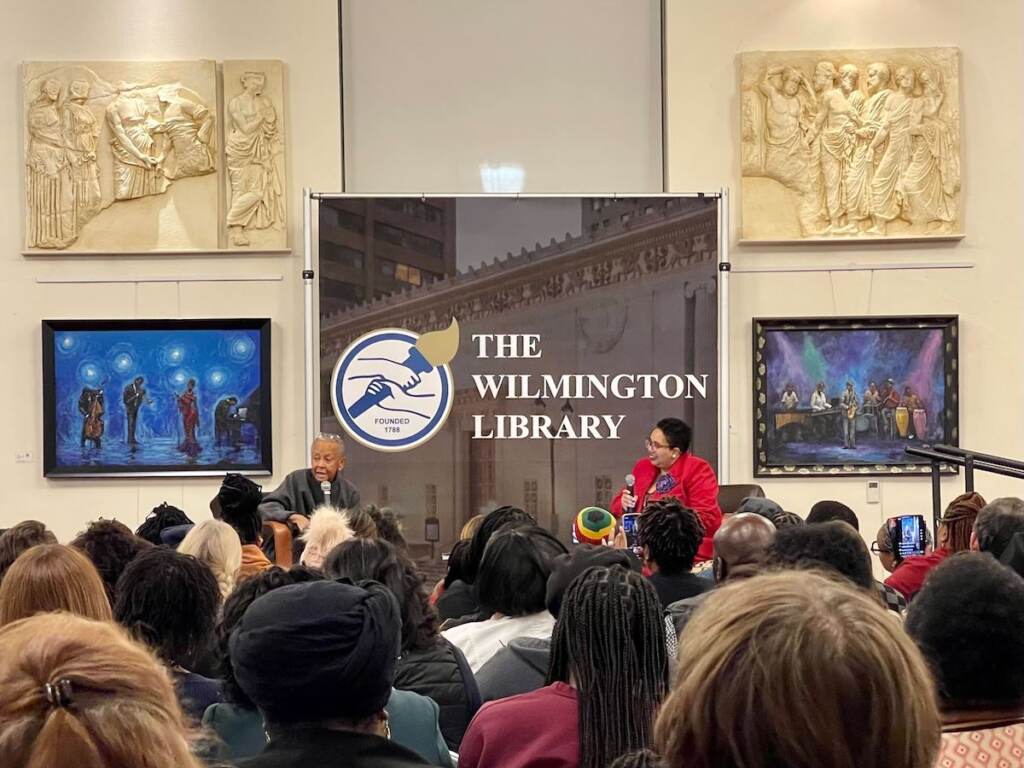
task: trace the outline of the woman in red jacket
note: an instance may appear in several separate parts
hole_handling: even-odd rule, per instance
[[[678,418],[665,418],[658,422],[646,441],[647,457],[639,460],[632,470],[635,482],[633,495],[623,488],[611,502],[611,511],[617,518],[625,511],[642,511],[648,502],[668,497],[678,498],[683,505],[694,510],[703,524],[704,534],[695,562],[710,560],[713,556],[713,536],[721,524],[722,514],[718,504],[718,483],[714,471],[707,462],[689,453],[693,430]]]

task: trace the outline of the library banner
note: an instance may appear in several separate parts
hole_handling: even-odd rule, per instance
[[[692,451],[717,466],[717,199],[667,196],[632,198],[566,197],[350,197],[322,199],[319,204],[320,430],[341,434],[347,447],[346,477],[358,487],[365,502],[392,507],[404,520],[409,541],[438,541],[446,548],[470,517],[505,503],[533,512],[540,525],[569,542],[574,514],[586,505],[608,508],[635,462],[649,453],[645,443],[658,419],[677,416],[693,428]]]

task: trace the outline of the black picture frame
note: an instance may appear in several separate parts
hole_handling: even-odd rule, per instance
[[[786,477],[928,476],[931,463],[904,453],[904,447],[936,444],[959,445],[959,318],[955,315],[904,316],[752,318],[752,360],[753,462],[755,478]],[[818,384],[807,382],[827,378],[823,371],[853,381],[859,371],[864,380],[854,381],[854,396],[859,405],[852,412],[843,406],[846,383],[825,381],[826,410],[814,410],[810,400]],[[861,403],[874,381],[877,395],[886,395],[893,385],[901,404],[893,409]],[[798,400],[793,408],[782,403],[786,393]],[[941,472],[955,475],[957,467],[943,463]],[[922,383],[919,394],[909,382]],[[916,399],[906,399],[906,387]]]
[[[231,318],[225,319],[118,320],[108,319],[47,319],[41,320],[43,409],[43,476],[49,478],[219,476],[231,471],[249,475],[269,475],[273,472],[271,318]],[[149,408],[161,397],[163,433],[147,425],[132,449],[125,447],[125,425],[116,438],[112,433],[104,437],[105,423],[99,424],[100,439],[87,438],[80,395],[76,419],[82,419],[82,451],[68,447],[69,387],[90,388],[80,381],[58,380],[59,372],[76,363],[57,363],[57,340],[63,334],[62,345],[73,345],[78,338],[87,339],[89,360],[97,360],[96,369],[87,371],[111,389],[103,394],[100,411],[116,424],[127,424],[128,419],[123,386],[137,375],[144,376]],[[152,361],[159,349],[143,347],[141,353],[129,346],[129,362],[133,367],[120,370],[119,350],[137,339],[139,344],[172,337],[181,341],[185,361],[180,371],[192,371],[197,378],[195,416],[197,423],[189,434],[187,425],[175,424],[176,435],[168,427],[174,409],[181,411],[177,381],[166,372],[173,363]],[[204,394],[203,382],[211,382],[187,358],[196,348],[204,353],[206,375],[213,376],[221,370],[226,389],[219,393]],[[225,354],[224,340],[215,353],[210,346],[217,338],[211,331],[228,339],[242,339],[242,346],[227,351],[233,358],[216,356]],[[218,421],[216,407],[231,395],[237,397],[232,416],[225,412]],[[72,334],[115,332],[109,340]],[[87,361],[77,363],[79,376]],[[117,334],[136,334],[119,340]],[[137,334],[152,334],[151,340]],[[240,391],[230,389],[237,382]],[[212,424],[216,437],[209,435]]]

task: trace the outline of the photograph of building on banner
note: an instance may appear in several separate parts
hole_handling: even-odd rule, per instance
[[[343,434],[346,445],[346,477],[359,488],[363,501],[393,507],[402,518],[411,541],[423,540],[424,520],[439,520],[441,545],[452,542],[468,518],[501,504],[515,504],[534,514],[541,525],[568,542],[575,513],[589,505],[608,508],[637,459],[648,454],[644,444],[657,420],[677,416],[693,428],[692,452],[717,466],[717,199],[661,197],[619,199],[566,197],[352,198],[321,200],[319,214],[321,430]]]

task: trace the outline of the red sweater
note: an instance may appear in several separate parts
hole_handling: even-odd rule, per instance
[[[533,766],[548,768],[577,768],[579,759],[578,704],[575,688],[561,682],[557,682],[532,692],[486,703],[479,710],[469,725],[459,749],[459,768],[526,768]]]
[[[664,494],[658,493],[654,486],[658,471],[647,457],[639,460],[632,470],[635,480],[635,495],[637,499],[637,511],[642,511],[646,503],[666,497],[675,497],[684,505],[694,510],[700,518],[704,527],[704,536],[694,562],[710,560],[713,556],[713,536],[721,524],[722,514],[718,504],[718,483],[714,471],[706,461],[686,452],[669,467],[669,472],[677,481],[675,486]],[[611,513],[620,518],[622,512],[621,497],[624,487],[611,502]]]
[[[951,554],[950,550],[943,547],[925,555],[908,557],[902,561],[884,583],[900,592],[909,602],[922,587],[928,573]]]

